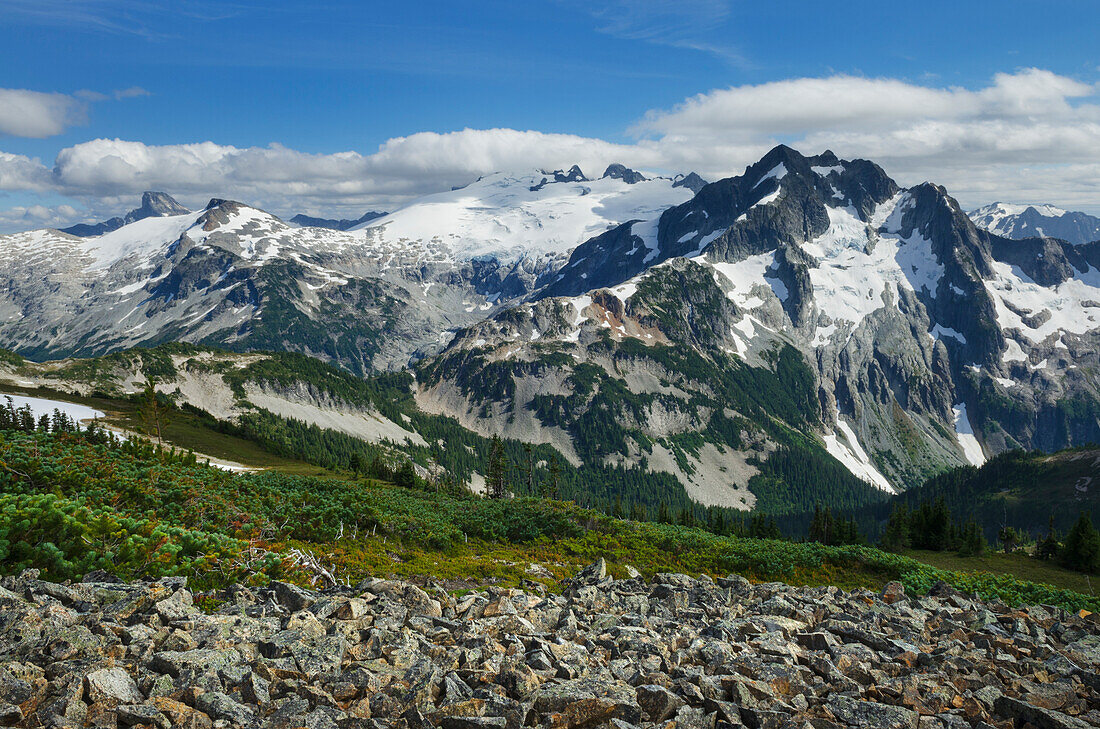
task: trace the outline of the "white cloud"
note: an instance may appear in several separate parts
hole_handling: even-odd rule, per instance
[[[0,189],[46,191],[82,200],[89,208],[121,210],[144,189],[163,189],[195,205],[212,196],[237,198],[286,215],[308,208],[347,216],[368,209],[390,209],[415,196],[448,189],[493,171],[565,167],[575,163],[592,176],[614,161],[640,169],[673,172],[697,171],[709,180],[739,173],[780,140],[811,154],[830,148],[844,158],[864,157],[878,162],[904,186],[930,180],[943,184],[967,206],[999,199],[1030,202],[1047,201],[1100,213],[1100,108],[1096,86],[1036,68],[998,74],[983,88],[935,87],[898,80],[842,76],[796,79],[722,89],[692,97],[672,109],[652,111],[629,130],[635,140],[626,144],[579,136],[507,129],[469,129],[443,134],[426,132],[390,139],[369,153],[310,154],[279,146],[241,148],[208,142],[156,146],[134,141],[98,139],[61,149],[51,170],[30,158],[0,153]]]
[[[86,123],[89,104],[110,99],[119,100],[149,95],[145,89],[137,86],[113,91],[110,95],[90,90],[80,90],[71,95],[60,93],[51,93],[22,89],[0,88],[0,136],[11,136],[29,138],[44,138],[63,134],[69,127]]]
[[[71,125],[83,122],[86,112],[86,106],[75,97],[57,93],[46,93],[22,89],[0,89],[0,135],[37,138],[43,138],[60,134]]]
[[[1100,106],[1097,102],[1097,86],[1039,69],[1026,69],[1010,74],[997,74],[990,85],[979,89],[927,87],[898,80],[837,76],[820,79],[797,79],[714,91],[691,98],[671,110],[651,112],[631,129],[635,135],[684,150],[681,159],[690,159],[700,150],[709,150],[716,164],[703,167],[714,175],[745,148],[761,151],[780,139],[811,153],[830,148],[843,157],[865,157],[880,163],[904,185],[929,180],[943,184],[967,205],[995,198],[1032,201],[1052,199],[1061,204],[1100,210],[1097,181],[1100,177]]]
[[[444,134],[424,133],[388,140],[372,155],[356,153],[310,154],[279,146],[244,148],[206,143],[155,146],[133,141],[98,139],[65,148],[58,155],[51,175],[58,192],[88,198],[135,194],[148,189],[163,189],[182,196],[228,196],[286,211],[309,205],[339,209],[350,205],[392,208],[406,199],[470,182],[476,176],[500,170],[551,168],[577,163],[592,174],[618,159],[645,157],[651,165],[660,160],[637,145],[620,145],[578,136],[506,129],[466,130]]]
[[[28,206],[16,206],[0,212],[0,229],[22,230],[46,227],[60,227],[67,226],[82,219],[81,213],[72,206],[67,204],[50,207],[36,204]]]
[[[0,190],[7,191],[21,191],[42,192],[55,188],[55,182],[49,170],[43,166],[40,160],[20,155],[7,153],[0,151]]]

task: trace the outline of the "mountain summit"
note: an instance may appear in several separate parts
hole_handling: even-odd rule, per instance
[[[61,230],[62,232],[81,237],[99,236],[118,229],[130,223],[152,217],[163,217],[187,214],[189,210],[180,204],[167,193],[154,191],[147,191],[143,193],[141,205],[124,216],[112,218],[106,221],[92,224],[78,224]]]

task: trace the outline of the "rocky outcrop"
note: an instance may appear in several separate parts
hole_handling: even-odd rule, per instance
[[[673,187],[684,187],[691,190],[692,192],[697,193],[709,183],[693,171],[684,176],[677,176],[673,183]]]
[[[880,593],[751,583],[736,575],[716,580],[673,574],[612,580],[602,559],[551,595],[533,582],[529,591],[491,588],[454,597],[438,587],[375,579],[319,592],[277,582],[265,588],[236,587],[203,597],[214,612],[200,610],[182,578],[127,585],[93,574],[80,584],[58,585],[39,581],[34,571],[3,579],[0,602],[0,727],[443,727],[455,729],[541,727],[652,727],[782,729],[844,727],[902,729],[1080,729],[1100,725],[1100,659],[1096,620],[1047,607],[1015,609],[970,598],[942,586],[930,596],[911,596],[893,582]]]
[[[621,179],[628,184],[635,184],[639,182],[644,182],[647,178],[638,172],[621,164],[613,163],[607,167],[601,178]],[[678,186],[674,181],[673,186]]]

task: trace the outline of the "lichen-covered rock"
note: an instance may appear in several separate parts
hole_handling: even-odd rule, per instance
[[[5,580],[4,621],[0,631],[0,727],[189,727],[193,729],[428,729],[500,729],[586,727],[660,729],[1083,729],[1100,725],[1100,638],[1092,618],[1047,607],[1017,609],[969,598],[945,587],[890,602],[884,597],[902,592],[889,586],[880,592],[752,584],[734,574],[716,581],[679,574],[614,580],[605,564],[595,564],[565,586],[560,596],[491,588],[454,599],[433,589],[391,580],[370,580],[353,587],[311,592],[291,585],[226,590],[221,611],[209,615],[193,608],[182,584],[126,584],[102,581],[57,586],[30,574]]]

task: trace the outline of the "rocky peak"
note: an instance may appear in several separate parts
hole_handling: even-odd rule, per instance
[[[161,217],[186,214],[190,211],[165,192],[145,191],[143,195],[140,207],[132,210],[124,216],[115,217],[103,222],[91,224],[82,223],[61,230],[66,233],[80,237],[89,237],[102,235],[118,229],[125,225],[151,217]]]
[[[127,216],[127,222],[148,217],[160,217],[186,214],[190,211],[165,192],[147,191],[143,193],[141,206]]]
[[[578,165],[573,165],[564,175],[560,170],[554,171],[554,177],[556,182],[581,182],[588,181],[588,179],[581,170]]]
[[[606,168],[601,178],[619,179],[629,184],[634,184],[645,181],[647,178],[640,173],[619,163],[613,163]]]
[[[685,176],[678,176],[674,179],[672,187],[683,187],[688,189],[697,194],[700,190],[709,183],[696,173],[692,171]]]
[[[539,170],[544,176],[538,184],[530,187],[530,191],[538,191],[548,184],[555,183],[585,182],[589,181],[577,164],[574,164],[566,173],[560,169],[549,172],[543,170]]]

